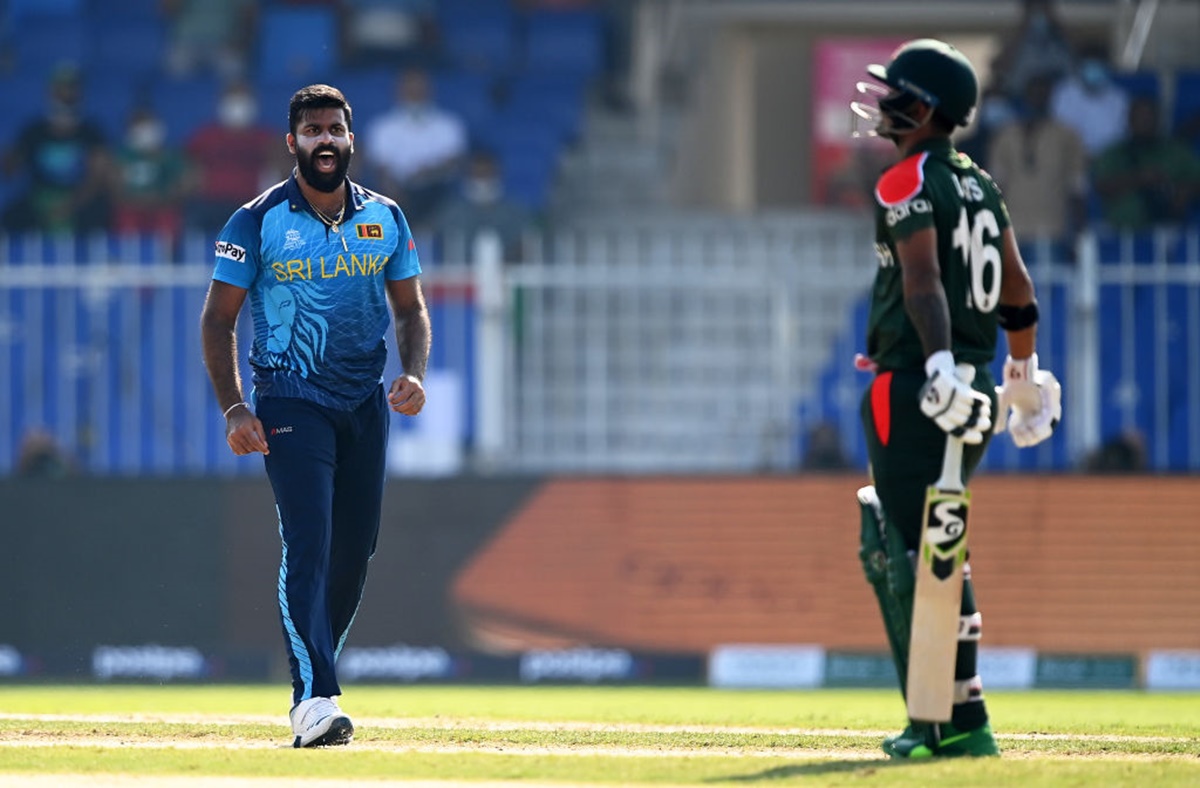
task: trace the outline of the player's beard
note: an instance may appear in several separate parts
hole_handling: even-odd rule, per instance
[[[297,146],[296,154],[298,171],[308,184],[318,191],[326,193],[332,193],[343,184],[347,175],[352,155],[352,149],[348,147],[343,149],[333,145],[324,145],[307,152]],[[332,172],[327,173],[316,170],[314,161],[317,155],[324,152],[332,152],[336,158],[336,165]]]

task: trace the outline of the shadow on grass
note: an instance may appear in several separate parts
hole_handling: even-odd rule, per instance
[[[839,760],[805,763],[775,767],[757,772],[709,779],[706,783],[746,783],[767,782],[797,776],[810,776],[840,773],[856,773],[864,776],[868,776],[880,770],[911,766],[909,762],[879,759],[873,760]]]

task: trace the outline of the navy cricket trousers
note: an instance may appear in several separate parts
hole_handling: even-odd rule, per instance
[[[265,467],[274,493],[282,542],[282,556],[278,584],[280,611],[292,678],[294,703],[313,697],[331,697],[341,694],[334,665],[356,614],[379,531],[388,433],[388,411],[382,385],[354,411],[334,410],[303,399],[264,397],[257,402],[257,415],[263,424],[270,452],[265,458]]]

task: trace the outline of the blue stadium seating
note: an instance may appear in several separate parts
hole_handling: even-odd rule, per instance
[[[307,83],[332,81],[340,59],[336,10],[332,8],[308,6],[301,7],[271,6],[261,13],[259,22],[257,72],[258,78],[265,81],[294,84],[294,89]]]
[[[495,75],[505,74],[513,67],[517,52],[515,17],[505,6],[489,6],[467,13],[455,14],[442,10],[440,17],[441,25],[442,46],[446,57],[451,64],[460,69]]]
[[[89,60],[89,72],[94,75],[107,75],[118,74],[134,80],[146,78],[160,71],[166,54],[166,31],[164,22],[156,18],[128,18],[99,15],[91,19],[89,26],[91,49]]]
[[[32,19],[45,18],[65,18],[80,15],[83,9],[83,0],[7,0],[7,15],[10,21],[14,23],[24,24]]]
[[[341,70],[333,79],[332,84],[343,92],[350,104],[353,112],[353,122],[355,134],[359,133],[376,117],[387,110],[394,104],[397,91],[397,71],[392,68],[356,68]],[[286,98],[283,103],[274,104],[286,112]]]
[[[1171,129],[1178,131],[1185,122],[1197,116],[1200,111],[1200,70],[1182,70],[1175,75],[1175,91],[1171,117]]]
[[[533,118],[541,118],[558,132],[562,141],[573,142],[578,139],[582,128],[585,97],[585,83],[576,74],[569,72],[524,72],[512,80],[504,110],[505,114]]]
[[[81,66],[86,66],[92,43],[83,17],[35,17],[21,21],[19,30],[13,37],[13,59],[22,73],[28,75],[42,75],[42,81],[60,63],[71,62]],[[38,87],[43,93],[45,87]]]
[[[603,34],[602,19],[598,13],[589,10],[571,11],[531,11],[526,21],[525,68],[532,71],[567,73],[590,77],[598,73],[603,65]]]
[[[1133,97],[1140,97],[1147,96],[1158,100],[1162,100],[1162,88],[1159,74],[1154,71],[1135,71],[1133,72],[1115,72],[1112,76],[1114,82],[1125,89]]]
[[[222,88],[220,80],[212,76],[199,76],[183,78],[164,77],[153,83],[150,89],[151,104],[161,116],[167,128],[169,143],[177,145],[184,144],[198,128],[214,120]]]
[[[511,197],[536,210],[545,208],[561,149],[561,138],[558,130],[546,124],[539,117],[502,113],[482,131],[477,142],[495,153],[501,163],[506,192]]]
[[[101,127],[111,145],[120,145],[127,128],[127,122],[135,106],[151,104],[149,92],[146,85],[123,74],[97,70],[88,75],[84,95],[84,113]]]
[[[484,129],[495,117],[496,109],[491,78],[486,75],[475,72],[452,69],[442,69],[431,73],[433,95],[436,103],[459,116],[464,120],[473,139],[477,139]]]

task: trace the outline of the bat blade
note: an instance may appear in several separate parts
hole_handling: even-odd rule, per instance
[[[944,478],[927,489],[922,537],[918,550],[906,692],[908,714],[911,719],[932,722],[950,721],[954,694],[954,674],[961,606],[963,573],[967,554],[967,521],[970,504],[970,491],[963,489],[947,489]]]

